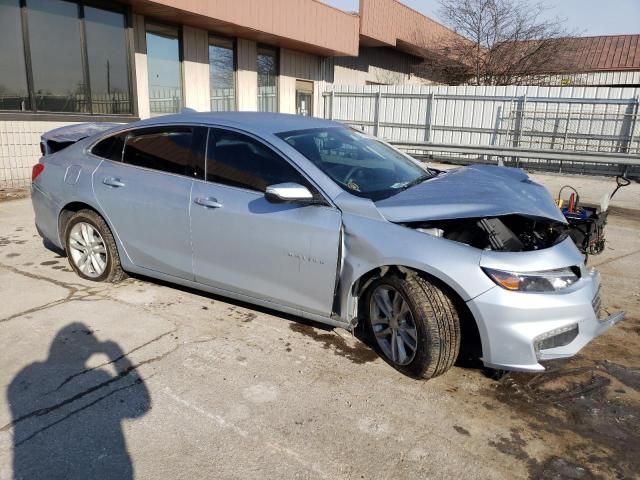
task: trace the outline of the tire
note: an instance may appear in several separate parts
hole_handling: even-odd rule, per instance
[[[127,277],[122,268],[115,240],[108,226],[102,217],[93,210],[80,210],[70,216],[64,228],[65,249],[71,267],[80,277],[91,281],[116,283]],[[87,245],[85,232],[90,232],[92,250],[91,255],[87,253],[89,249]],[[92,255],[94,259],[84,258]]]
[[[435,282],[418,275],[410,274],[404,277],[397,274],[391,274],[374,281],[365,294],[366,324],[369,336],[379,352],[388,363],[401,372],[411,377],[428,379],[441,375],[451,368],[456,360],[460,349],[460,320],[451,295]],[[395,320],[385,322],[384,317],[390,309]],[[406,305],[401,307],[400,301],[397,294]],[[389,304],[384,301],[385,296],[389,298]],[[411,350],[411,345],[415,345],[415,351]],[[396,346],[393,351],[394,337]],[[395,338],[393,333],[395,324]],[[405,356],[401,355],[404,349]]]

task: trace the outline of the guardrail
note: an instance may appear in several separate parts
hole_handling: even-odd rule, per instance
[[[412,142],[392,141],[388,143],[403,149],[427,152],[441,152],[461,154],[472,154],[503,158],[510,157],[564,161],[573,161],[608,164],[613,163],[628,166],[640,166],[640,155],[636,154],[598,152],[539,149],[529,149],[518,147],[440,144],[427,142]]]

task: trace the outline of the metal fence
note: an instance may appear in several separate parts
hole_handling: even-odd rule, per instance
[[[66,94],[38,93],[35,97],[36,108],[42,112],[88,113],[109,115],[114,114],[131,114],[133,110],[131,99],[128,92],[97,93],[92,93],[90,98],[84,93],[71,92]],[[5,95],[0,95],[0,110],[26,112],[30,111],[30,104],[28,96]]]
[[[180,112],[181,106],[182,90],[178,87],[163,87],[165,86],[150,85],[149,98],[151,116],[175,113]]]
[[[629,174],[640,174],[635,158],[640,154],[639,89],[599,87],[468,87],[396,86],[336,86],[323,94],[323,116],[346,123],[398,144],[418,155],[424,154],[461,163],[494,161],[500,156],[506,163],[547,170],[616,174],[625,171]],[[578,152],[628,154],[632,162],[613,161],[603,156],[600,162],[595,157],[581,162]],[[538,156],[521,153],[525,151],[573,152],[577,155],[558,156],[559,160],[550,155]],[[484,153],[462,148],[452,151],[450,147],[482,146]],[[505,149],[516,149],[505,156]]]
[[[212,112],[231,111],[236,110],[235,92],[235,88],[211,88],[210,93],[210,108]]]

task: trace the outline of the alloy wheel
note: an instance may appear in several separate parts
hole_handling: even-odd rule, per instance
[[[399,291],[388,285],[380,285],[372,293],[370,300],[370,320],[372,329],[377,342],[385,355],[393,362],[398,365],[407,365],[415,358],[418,342],[418,332],[408,303]]]
[[[98,230],[92,225],[86,222],[78,222],[72,228],[69,235],[69,244],[70,252],[74,265],[86,276],[92,278],[96,278],[100,276],[105,272],[107,265],[107,249],[103,238]]]

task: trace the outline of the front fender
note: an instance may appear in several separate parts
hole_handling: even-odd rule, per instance
[[[344,213],[343,217],[344,233],[344,260],[340,278],[340,315],[343,320],[349,322],[357,315],[357,301],[354,290],[355,283],[368,273],[378,268],[386,266],[400,266],[424,272],[437,278],[454,290],[462,300],[467,301],[496,286],[480,269],[481,251],[467,245],[422,233],[412,229],[391,223],[383,219],[368,218]]]

